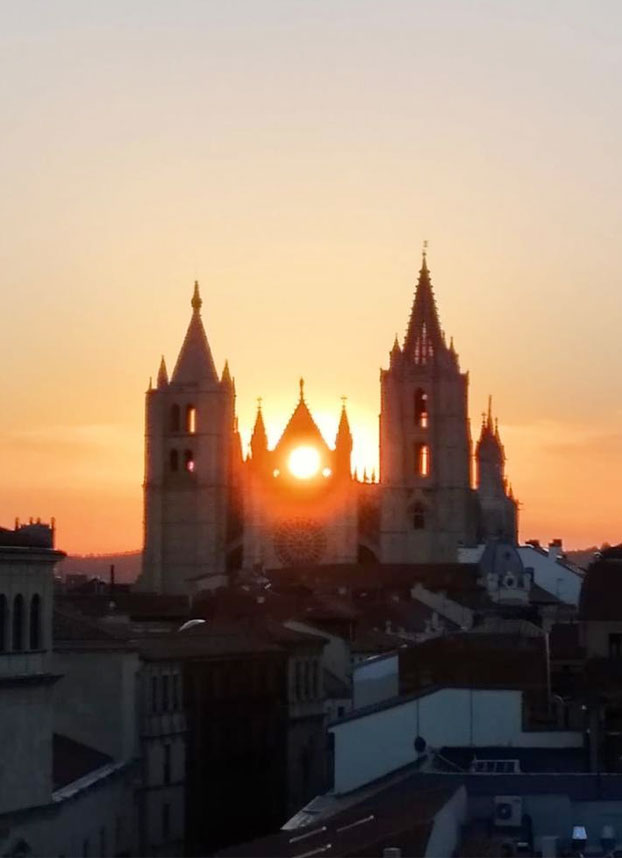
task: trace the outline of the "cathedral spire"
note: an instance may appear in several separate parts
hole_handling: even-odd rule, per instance
[[[417,363],[425,364],[434,357],[435,353],[444,347],[436,305],[433,293],[427,261],[426,243],[423,250],[422,265],[420,270],[408,327],[404,343],[404,353]]]
[[[258,459],[268,450],[268,440],[262,413],[261,403],[263,403],[260,396],[257,401],[258,402],[257,413],[250,444],[253,459]]]
[[[349,475],[351,466],[351,457],[353,445],[352,436],[349,424],[346,408],[346,396],[342,397],[342,408],[335,443],[335,449],[337,466],[338,470],[344,474]]]
[[[157,376],[157,388],[160,389],[165,388],[168,384],[168,375],[164,356],[162,355],[160,364]]]
[[[214,384],[218,383],[218,376],[202,322],[200,313],[202,302],[200,295],[198,282],[195,281],[191,304],[193,312],[180,353],[171,378],[171,382],[185,384],[191,383],[206,382]]]
[[[193,298],[192,296],[191,305],[193,309],[196,313],[200,312],[202,305],[202,300],[200,296],[198,280],[195,280],[194,285]]]
[[[225,361],[221,378],[221,384],[229,386],[234,387],[234,383],[231,375],[229,367],[228,360]]]

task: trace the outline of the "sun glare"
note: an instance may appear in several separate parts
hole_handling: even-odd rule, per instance
[[[288,467],[292,475],[299,479],[308,479],[314,476],[319,471],[320,465],[320,457],[318,452],[315,448],[308,446],[302,446],[294,449],[289,456],[288,461]]]

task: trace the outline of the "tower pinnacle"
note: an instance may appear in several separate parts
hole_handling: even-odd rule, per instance
[[[214,384],[218,383],[218,377],[199,311],[203,303],[200,296],[198,282],[195,281],[191,304],[193,311],[183,344],[171,377],[171,382],[184,384],[193,383],[206,383]]]
[[[162,389],[168,385],[168,375],[164,355],[162,355],[160,364],[157,376],[157,380],[156,384],[158,389]]]
[[[404,354],[420,364],[425,364],[438,352],[445,348],[441,331],[427,263],[427,241],[424,246],[420,271],[403,350]]]
[[[192,298],[191,303],[192,308],[196,313],[200,312],[202,305],[202,300],[200,296],[199,288],[199,284],[197,280],[195,280],[194,285],[194,289]]]

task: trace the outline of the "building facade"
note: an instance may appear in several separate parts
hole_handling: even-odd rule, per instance
[[[344,404],[334,444],[328,443],[315,422],[305,396],[302,378],[298,402],[282,435],[273,449],[269,449],[262,411],[259,406],[248,455],[244,459],[235,414],[235,386],[227,364],[218,376],[200,315],[202,302],[195,282],[191,320],[174,371],[169,379],[163,358],[155,387],[150,386],[146,396],[143,569],[136,588],[157,593],[191,593],[223,584],[232,573],[302,565],[362,562],[402,563],[455,561],[459,546],[474,545],[491,536],[517,540],[517,505],[506,484],[504,449],[490,410],[485,417],[474,458],[468,414],[468,374],[461,371],[452,340],[448,346],[439,321],[425,251],[403,346],[395,340],[387,369],[381,371],[379,480],[357,479],[351,472],[352,437]]]

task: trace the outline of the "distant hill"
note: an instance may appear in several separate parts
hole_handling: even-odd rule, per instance
[[[117,583],[131,583],[136,580],[140,572],[142,552],[138,550],[116,554],[84,555],[69,555],[61,563],[59,569],[61,575],[74,574],[83,574],[89,577],[99,577],[107,581],[109,577],[111,564],[115,565],[115,579]]]
[[[110,565],[115,564],[115,578],[118,583],[133,583],[140,573],[142,554],[141,550],[115,554],[87,555],[69,555],[61,564],[60,569],[61,575],[72,574],[84,574],[88,577],[99,577],[107,581],[109,577]],[[586,569],[593,560],[594,553],[602,549],[595,546],[584,549],[565,552],[568,560],[581,568]],[[605,544],[602,548],[609,547]]]

